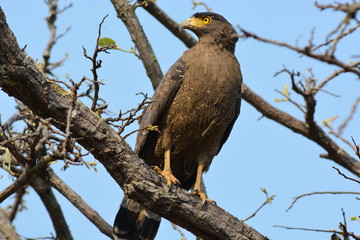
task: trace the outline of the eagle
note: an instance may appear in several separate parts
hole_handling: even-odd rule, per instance
[[[236,43],[238,39],[235,29],[223,16],[210,12],[201,12],[182,22],[179,27],[192,31],[199,39],[196,45],[184,52],[182,56],[175,62],[165,75],[156,89],[150,103],[145,109],[139,122],[140,128],[137,137],[135,151],[149,166],[153,166],[156,171],[165,178],[167,185],[178,185],[187,190],[193,189],[192,193],[198,196],[204,201],[210,201],[200,189],[202,178],[202,174],[208,170],[213,159],[219,152],[226,141],[240,112],[242,76],[239,63],[234,54]],[[161,218],[134,201],[125,196],[115,219],[113,229],[114,240],[150,239],[155,239]],[[150,131],[150,126],[157,126],[159,131]]]

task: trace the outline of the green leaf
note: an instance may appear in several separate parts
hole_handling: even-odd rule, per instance
[[[98,42],[98,45],[101,47],[107,47],[112,46],[116,47],[117,46],[116,42],[113,39],[105,37],[104,38],[100,38]]]

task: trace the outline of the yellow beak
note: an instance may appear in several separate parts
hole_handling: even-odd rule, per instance
[[[202,19],[196,18],[190,18],[185,20],[180,23],[180,28],[190,29],[195,28],[199,28],[203,26],[204,25],[201,20]]]

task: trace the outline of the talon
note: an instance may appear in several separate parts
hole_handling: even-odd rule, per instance
[[[171,170],[162,170],[157,166],[156,165],[153,169],[159,174],[164,177],[165,177],[166,181],[166,183],[169,187],[172,184],[176,185],[180,185],[180,181],[172,174]]]
[[[199,197],[204,205],[205,202],[209,202],[215,204],[217,203],[214,200],[210,199],[207,198],[206,194],[197,189],[194,189],[192,193],[193,194]]]

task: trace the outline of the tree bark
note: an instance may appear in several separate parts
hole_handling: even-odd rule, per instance
[[[76,138],[78,143],[93,154],[93,156],[101,162],[109,173],[129,197],[139,202],[148,209],[185,228],[204,239],[267,239],[255,230],[214,204],[202,204],[200,199],[181,188],[173,186],[169,189],[159,176],[137,157],[125,141],[117,135],[115,131],[104,121],[87,107],[79,101],[76,101],[71,114],[71,127],[72,137]],[[21,51],[12,32],[7,25],[4,13],[0,8],[0,86],[3,91],[21,101],[42,118],[48,118],[55,126],[64,131],[66,127],[68,112],[72,102],[72,96],[55,83],[47,78],[37,67],[35,62]]]

